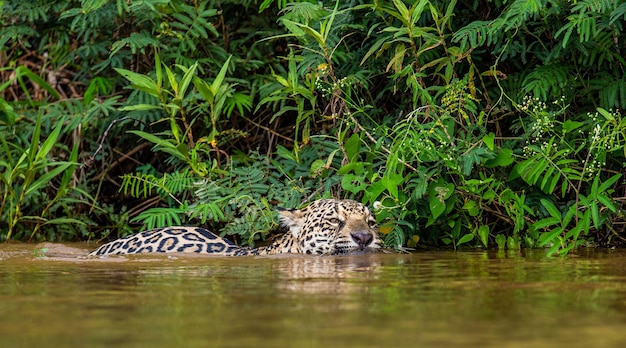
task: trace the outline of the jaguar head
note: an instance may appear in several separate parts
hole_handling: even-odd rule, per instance
[[[314,202],[305,208],[299,210],[295,209],[279,209],[281,224],[287,227],[303,253],[332,255],[366,253],[380,249],[381,243],[375,217],[363,204],[350,200],[323,199]]]

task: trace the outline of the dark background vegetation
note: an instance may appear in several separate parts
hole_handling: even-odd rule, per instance
[[[242,244],[256,244],[277,228],[274,206],[296,207],[321,197],[353,198],[370,206],[376,213],[388,247],[544,247],[561,254],[580,246],[616,246],[624,242],[624,165],[626,134],[626,61],[626,2],[614,0],[374,1],[327,2],[305,1],[62,0],[58,1],[0,1],[0,239],[69,241],[111,239],[145,228],[174,224],[200,225],[219,231]]]

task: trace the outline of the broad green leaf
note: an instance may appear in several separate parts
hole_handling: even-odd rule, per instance
[[[490,230],[488,225],[481,225],[478,229],[477,233],[484,247],[488,247],[488,239],[490,231]]]
[[[384,36],[373,44],[368,51],[361,60],[360,65],[363,65],[366,60],[375,52],[379,53],[380,54],[386,49],[384,48],[381,49],[381,46],[388,43],[389,37]]]
[[[12,126],[14,125],[16,120],[19,116],[18,115],[10,104],[4,100],[5,99],[0,98],[0,125],[4,124],[7,125]]]
[[[575,205],[571,205],[563,217],[562,221],[560,222],[561,226],[567,227],[573,218],[577,215],[578,211],[577,206]]]
[[[394,199],[398,199],[398,187],[402,182],[402,178],[401,176],[397,177],[395,176],[385,175],[381,180],[381,182],[386,189],[387,189],[389,193]],[[444,207],[445,209],[445,204]]]
[[[43,225],[58,224],[71,224],[82,225],[86,225],[86,223],[77,219],[64,217],[59,217],[61,218],[56,218],[48,220],[43,223]]]
[[[57,143],[60,133],[63,127],[63,120],[59,120],[57,125],[55,128],[48,136],[37,152],[35,157],[35,161],[38,162],[42,160],[51,150]]]
[[[393,72],[398,72],[402,70],[403,63],[404,57],[405,59],[406,48],[403,44],[399,44],[395,46],[395,53],[393,57],[389,60],[389,62],[386,67],[386,71],[388,71],[393,67]]]
[[[333,161],[334,157],[339,151],[339,149],[335,149],[335,150],[331,152],[326,161],[325,166],[327,168],[331,168]]]
[[[615,202],[610,198],[607,197],[603,195],[601,195],[597,197],[598,201],[605,207],[614,213],[617,212],[617,209],[613,203]]]
[[[551,246],[546,254],[549,258],[551,256],[558,251],[561,247],[560,241],[557,241],[560,243],[555,243]]]
[[[571,229],[565,234],[564,239],[567,240],[571,238],[576,239],[578,239],[583,229],[583,224],[578,224],[573,228]]]
[[[462,209],[467,210],[468,214],[473,217],[475,217],[479,215],[480,214],[480,210],[477,202],[473,200],[469,200],[463,205]]]
[[[58,175],[64,172],[72,163],[66,162],[57,162],[47,165],[49,166],[56,165],[57,167],[51,170],[50,170],[40,177],[30,185],[26,188],[25,195],[28,195],[44,186],[49,185],[51,180]]]
[[[504,167],[508,166],[514,162],[513,151],[510,149],[502,148],[504,149],[499,149],[496,153],[496,157],[491,159],[487,159],[485,162],[485,167],[490,168],[498,167],[499,166]]]
[[[440,199],[437,195],[430,195],[429,198],[429,206],[433,218],[436,219],[444,212],[446,207],[445,202]]]
[[[533,224],[533,228],[537,229],[537,230],[545,228],[551,226],[559,225],[561,224],[561,220],[560,218],[552,217],[548,217],[537,221]]]
[[[451,64],[450,63],[450,59],[447,57],[440,57],[442,58],[437,58],[432,60],[421,67],[422,69],[426,69],[432,67],[436,67],[434,71],[439,71],[441,68],[445,66],[447,68],[453,65]],[[419,55],[427,50],[433,49],[429,47],[429,48],[422,51],[418,52]],[[445,80],[449,82],[449,79]]]
[[[61,182],[57,191],[57,198],[64,194],[64,192],[68,186],[71,181],[76,167],[78,163],[79,142],[76,142],[73,147],[69,157],[69,161],[71,164],[64,173]]]
[[[519,246],[519,241],[518,239],[511,236],[508,236],[507,239],[507,248],[510,250],[519,249],[520,245]]]
[[[212,92],[210,87],[209,84],[197,76],[194,76],[193,81],[194,84],[200,94],[201,94],[205,101],[212,103],[214,102],[215,96]],[[263,102],[262,100],[261,103]]]
[[[362,162],[350,162],[338,169],[337,172],[338,175],[342,175],[353,171],[354,173],[358,175],[362,174],[365,170],[365,164]]]
[[[439,181],[430,185],[429,190],[429,205],[433,219],[437,219],[446,209],[446,200],[453,194],[454,190],[454,184],[448,183],[440,179]]]
[[[550,179],[552,180],[547,183],[547,188],[545,192],[553,193],[555,189],[558,184],[560,177],[560,175],[555,175]],[[567,181],[564,180],[563,182],[567,188]]]
[[[543,180],[541,181],[540,188],[546,193],[550,194],[553,192],[548,190],[551,186],[552,188],[553,178],[556,178],[558,181],[558,173],[553,177],[554,172],[556,167],[550,166],[547,170],[543,175]]]
[[[545,246],[550,243],[555,243],[554,239],[560,235],[562,231],[562,227],[557,227],[552,230],[547,232],[541,233],[539,238],[538,245],[542,247]]]
[[[528,178],[528,183],[532,185],[535,185],[540,178],[541,178],[545,168],[546,168],[550,165],[547,159],[543,158],[540,158],[529,167]]]
[[[156,47],[154,48],[155,60],[155,64],[156,78],[157,78],[156,85],[158,89],[162,88],[163,78],[162,68],[160,56],[157,51]]]
[[[56,100],[61,99],[60,95],[50,84],[25,66],[20,66],[15,69],[15,75],[21,83],[21,77],[24,76],[26,77],[43,89],[50,93]]]
[[[491,132],[483,137],[483,141],[486,145],[488,149],[493,151],[494,150],[494,146],[495,134],[492,132]]]
[[[198,65],[196,61],[190,68],[186,68],[182,66],[178,66],[185,72],[183,76],[183,77],[179,83],[178,90],[176,91],[176,95],[182,99],[184,99],[185,94],[188,87],[191,82],[193,77],[195,76],[195,72]]]
[[[415,1],[413,5],[410,19],[411,23],[411,25],[413,25],[418,22],[421,17],[425,7],[428,6],[430,7],[430,2],[425,0],[421,0],[419,1]],[[433,7],[431,7],[431,14],[435,17],[438,13],[439,9],[437,9]],[[400,0],[396,0],[399,1],[400,3]]]
[[[570,22],[565,25],[555,33],[555,38],[559,37],[561,33],[565,31],[565,34],[562,40],[562,48],[566,48],[567,44],[572,33],[575,28],[574,24]]]
[[[295,163],[299,163],[298,159],[297,158],[292,151],[288,150],[285,146],[279,145],[278,144],[276,154],[281,157],[288,160],[292,161]]]
[[[604,192],[614,184],[622,175],[623,174],[619,173],[613,176],[605,181],[600,185],[599,184],[598,193],[600,193]]]
[[[563,124],[563,129],[568,133],[582,126],[583,124],[583,123],[578,121],[566,120]]]
[[[178,91],[178,82],[175,75],[167,65],[162,66],[165,68],[167,79],[168,77],[168,81],[171,87],[175,92]]]
[[[352,174],[344,174],[341,181],[342,185],[342,188],[350,192],[355,193],[359,193],[365,190],[367,186],[364,181],[363,177]]]
[[[173,152],[179,155],[176,156],[184,159],[184,156],[181,156],[176,149],[176,146],[170,142],[164,139],[162,139],[150,133],[134,130],[133,130],[127,132],[137,135],[159,146],[163,147],[163,150],[168,149]],[[167,151],[169,153],[173,153],[168,151]]]
[[[232,55],[230,55],[220,70],[214,81],[212,83],[210,88],[213,95],[216,96],[218,95],[218,92],[225,78]]]
[[[544,198],[540,199],[541,204],[543,205],[552,217],[557,218],[560,220],[562,217],[561,213],[555,205],[550,201]]]
[[[397,13],[393,13],[389,10],[388,12],[402,21],[404,25],[408,27],[410,25],[411,15],[408,9],[402,0],[392,0],[393,3],[395,7],[398,11]],[[425,2],[427,1],[422,1]]]
[[[176,144],[181,144],[181,133],[182,133],[177,123],[175,118],[171,117],[169,120],[170,122],[170,128],[173,136],[176,142]]]
[[[377,200],[379,200],[382,193],[386,189],[383,184],[381,180],[379,180],[374,183],[367,186],[364,193],[364,199],[368,202],[372,203]]]
[[[602,108],[597,108],[598,113],[604,117],[607,121],[614,121],[615,119],[615,117],[608,111]]]
[[[160,90],[154,81],[147,76],[128,70],[120,68],[114,68],[118,73],[131,82],[131,87],[141,90],[154,96],[158,98],[160,94]]]
[[[506,236],[503,234],[498,234],[495,239],[497,245],[499,250],[504,250],[506,246]]]
[[[309,171],[310,175],[314,176],[314,177],[318,175],[325,169],[325,161],[320,159],[317,159],[311,164],[310,169]]]
[[[339,5],[339,1],[337,0],[334,8],[327,20],[321,23],[320,29],[320,33],[323,38],[322,43],[320,47],[324,48],[326,47],[326,43],[328,36],[331,32],[333,27],[332,26],[336,15],[338,11],[337,10]]]
[[[599,213],[599,209],[597,204],[594,200],[594,202],[592,202],[589,208],[590,208],[592,220],[595,228],[597,229],[600,228],[601,223],[600,220]]]
[[[98,10],[108,2],[108,0],[93,0],[91,1],[82,1],[82,10],[83,14],[87,14],[94,11]]]
[[[120,111],[144,111],[157,109],[161,109],[161,107],[156,105],[144,104],[139,104],[135,105],[132,105],[119,108]]]
[[[42,116],[38,115],[33,131],[33,133],[31,137],[31,141],[30,146],[27,153],[24,153],[18,161],[18,164],[14,167],[18,167],[20,163],[24,160],[28,159],[28,163],[34,163],[36,156],[39,151],[39,147],[41,131],[41,120]]]
[[[473,241],[474,235],[471,233],[467,233],[460,238],[456,244],[456,246],[458,246],[471,241],[472,239]]]
[[[349,162],[351,162],[355,159],[359,152],[361,145],[361,139],[359,134],[358,133],[354,133],[345,143],[345,149],[347,158]]]

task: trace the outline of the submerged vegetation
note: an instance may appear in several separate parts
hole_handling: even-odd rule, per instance
[[[139,229],[174,224],[204,225],[243,244],[257,244],[276,228],[274,206],[296,207],[318,197],[354,198],[374,208],[389,247],[541,247],[562,255],[579,246],[617,246],[626,239],[625,197],[626,115],[626,2],[622,0],[568,0],[371,1],[131,0],[33,1],[0,1],[0,240],[93,240],[122,236]]]

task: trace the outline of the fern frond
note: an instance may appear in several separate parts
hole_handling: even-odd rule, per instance
[[[144,53],[146,47],[158,47],[159,43],[152,35],[146,32],[142,31],[143,32],[135,32],[131,33],[128,37],[115,41],[111,46],[110,55],[113,56],[119,52],[122,48],[126,47],[130,48],[131,51],[134,55],[138,52]]]
[[[196,43],[201,42],[209,38],[209,32],[215,37],[219,36],[217,30],[210,21],[219,13],[216,9],[208,8],[208,1],[202,1],[197,6],[193,6],[185,4],[179,5],[178,12],[171,15],[174,20],[169,23],[171,27],[178,31],[173,35],[180,35],[183,39],[181,42],[181,50],[185,52],[197,50]]]
[[[584,45],[579,43],[576,47],[581,53],[578,57],[578,63],[584,66],[596,66],[601,67],[605,64],[617,64],[626,65],[626,59],[619,53],[619,49],[616,50],[614,34],[612,31],[603,31],[598,33],[594,40]]]
[[[559,98],[563,89],[570,85],[570,76],[566,66],[558,64],[548,64],[536,68],[524,78],[523,88],[526,93],[530,93],[534,96],[543,100],[547,100],[549,96],[556,98]]]
[[[620,18],[624,21],[626,21],[626,2],[623,2],[611,13],[610,18],[609,25],[613,25],[620,20]]]
[[[607,28],[607,22],[602,20],[607,14],[612,13],[608,25],[613,25],[613,16],[616,15],[618,19],[620,15],[619,7],[616,8],[617,1],[612,0],[579,0],[571,8],[571,14],[567,18],[568,22],[560,29],[556,32],[555,37],[556,38],[563,34],[562,46],[566,47],[570,37],[575,29],[578,34],[580,43],[589,41],[595,38],[599,34],[606,30]],[[626,11],[625,7],[622,11]]]
[[[610,76],[606,76],[603,80],[602,78],[599,85],[598,83],[599,95],[602,107],[606,109],[619,108],[621,109],[626,108],[626,78],[614,79]]]
[[[194,184],[196,188],[194,194],[198,201],[207,202],[211,202],[219,199],[223,197],[228,197],[228,194],[225,189],[218,185],[215,181],[208,179],[204,179]]]
[[[613,0],[580,0],[575,2],[571,9],[571,13],[572,12],[580,14],[591,12],[600,13],[604,14],[612,11],[615,9],[617,1]]]
[[[153,183],[156,179],[153,174],[138,173],[134,174],[127,174],[122,177],[123,180],[120,189],[125,195],[129,195],[136,198],[147,198],[151,193],[155,186]]]
[[[491,44],[491,34],[490,29],[493,25],[493,21],[474,21],[454,33],[452,39],[453,42],[460,42],[461,49],[464,51],[470,48],[476,48],[481,46],[487,42],[488,45]]]
[[[273,0],[264,0],[259,7],[259,13],[266,9],[267,8],[275,1]],[[276,4],[279,9],[281,9],[285,7],[288,1],[286,0],[276,0]]]
[[[231,188],[237,193],[237,196],[248,196],[261,198],[261,196],[266,195],[269,189],[269,185],[265,183],[265,174],[263,170],[257,167],[240,167],[236,168],[232,168],[230,175],[219,182],[218,185]]]
[[[148,230],[160,227],[171,226],[177,226],[181,225],[181,221],[180,217],[184,215],[186,211],[185,207],[170,208],[160,207],[156,207],[144,211],[129,221],[134,222],[141,222],[144,224],[144,228]]]
[[[176,194],[183,193],[187,191],[193,186],[193,182],[197,179],[194,174],[186,170],[182,171],[176,171],[172,173],[166,173],[162,179],[162,183],[164,188],[162,191],[157,191],[160,193]]]
[[[122,177],[123,181],[120,188],[123,193],[138,198],[145,198],[154,193],[163,196],[168,196],[179,203],[182,203],[174,195],[185,192],[192,187],[195,176],[188,171],[179,171],[171,174],[167,173],[160,178],[151,174],[143,173],[127,174]]]
[[[192,205],[186,210],[190,218],[195,218],[199,219],[202,224],[205,224],[207,220],[211,220],[217,222],[225,220],[225,216],[219,205],[215,202],[208,202],[204,203],[200,203]]]
[[[301,23],[308,23],[317,21],[330,13],[319,4],[322,4],[308,2],[304,1],[305,2],[290,2],[286,4],[280,14],[282,14],[284,18],[292,20]]]
[[[547,1],[545,0],[514,0],[504,13],[503,20],[503,29],[506,31],[521,27],[526,20],[532,17],[534,18],[545,6]]]
[[[568,150],[559,150],[552,154],[549,153],[555,139],[551,139],[544,148],[530,144],[528,148],[536,153],[535,155],[517,164],[514,168],[514,172],[518,173],[524,181],[531,185],[536,185],[544,192],[548,194],[552,194],[560,181],[561,184],[561,193],[563,198],[569,189],[577,190],[574,181],[581,179],[582,175],[574,166],[578,164],[578,160],[567,158]]]

